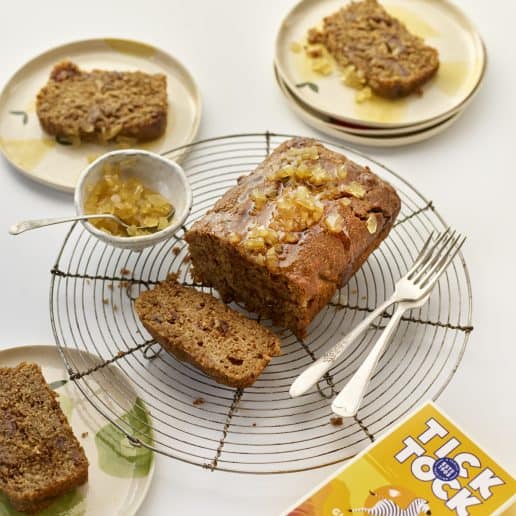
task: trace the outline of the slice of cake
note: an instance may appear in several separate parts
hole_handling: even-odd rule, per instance
[[[135,309],[144,326],[161,346],[180,360],[189,362],[220,383],[233,387],[247,387],[254,383],[273,356],[280,355],[280,342],[278,337],[260,324],[229,308],[219,299],[190,287],[183,286],[170,279],[163,282],[150,291],[142,292],[135,303]]]
[[[409,32],[403,23],[391,15],[375,0],[363,0],[356,2],[352,2],[333,14],[324,18],[322,29],[312,29],[309,33],[308,40],[310,44],[320,43],[324,45],[340,66],[348,72],[353,71],[354,83],[361,79],[377,94],[384,97],[393,98],[405,96],[415,91],[435,74],[439,65],[437,50],[425,44],[421,38]]]
[[[149,74],[138,71],[126,72],[95,70],[89,72],[81,70],[73,62],[65,61],[55,66],[46,85],[38,92],[36,107],[41,126],[48,133],[69,141],[93,141],[104,143],[121,138],[143,141],[156,139],[164,133],[167,125],[167,80],[163,74]]]
[[[0,367],[0,489],[7,497],[16,510],[31,513],[41,510],[52,503],[57,497],[85,483],[88,477],[88,462],[83,449],[74,435],[70,426],[58,403],[56,393],[49,388],[38,365],[24,362],[15,367]]]
[[[341,154],[331,151],[312,139],[296,138],[283,143],[251,174],[240,178],[237,185],[229,190],[202,219],[196,222],[186,234],[196,281],[217,289],[225,301],[237,300],[243,303],[247,309],[290,329],[302,339],[311,321],[330,300],[337,288],[347,281],[388,234],[400,209],[400,200],[392,186],[373,174],[369,168],[360,166]]]

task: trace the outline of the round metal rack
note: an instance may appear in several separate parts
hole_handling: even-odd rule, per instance
[[[402,210],[389,236],[348,283],[336,293],[331,303],[316,317],[304,342],[299,341],[291,332],[278,330],[282,338],[282,355],[275,358],[253,386],[244,390],[223,387],[160,349],[140,323],[132,307],[136,295],[175,272],[184,284],[192,284],[187,246],[182,238],[185,232],[241,175],[249,173],[278,145],[290,136],[268,133],[234,135],[200,141],[164,154],[183,163],[194,193],[194,206],[185,227],[172,239],[138,253],[111,247],[92,237],[79,223],[71,228],[61,248],[51,276],[50,309],[53,332],[70,377],[95,408],[127,434],[130,443],[152,447],[157,452],[212,470],[265,474],[301,471],[339,462],[351,458],[421,402],[439,397],[460,364],[471,330],[471,288],[464,257],[459,254],[438,283],[425,307],[406,313],[379,364],[358,416],[349,420],[332,419],[331,400],[359,366],[391,315],[387,312],[352,347],[340,364],[333,368],[314,390],[299,398],[291,399],[287,391],[294,378],[384,299],[415,258],[419,249],[432,230],[442,230],[446,225],[433,204],[393,171],[352,149],[329,142],[324,144],[365,165],[394,185],[402,200]],[[124,425],[121,417],[134,401],[118,375],[130,380],[148,409],[153,429],[152,445]],[[87,351],[98,356],[98,362],[83,361],[75,350]]]

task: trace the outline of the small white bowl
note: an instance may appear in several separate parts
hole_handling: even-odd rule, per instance
[[[131,158],[131,164],[123,168],[122,178],[136,177],[147,187],[159,193],[169,201],[175,209],[170,225],[164,229],[148,235],[129,237],[114,236],[99,229],[87,221],[82,221],[85,228],[93,235],[103,241],[116,247],[134,250],[139,250],[156,244],[171,237],[182,225],[190,212],[192,204],[192,192],[184,171],[178,164],[154,153],[142,150],[128,149],[130,150],[119,150],[106,153],[93,162],[82,172],[75,190],[74,200],[77,214],[84,215],[84,205],[88,187],[97,183],[102,176],[104,167],[108,163],[116,163]]]

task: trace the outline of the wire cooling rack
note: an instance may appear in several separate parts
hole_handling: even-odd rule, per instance
[[[402,210],[391,233],[346,286],[338,291],[329,305],[316,317],[304,342],[299,341],[291,332],[276,329],[282,338],[282,356],[274,358],[253,387],[235,390],[215,383],[188,364],[181,363],[158,346],[139,322],[132,305],[138,294],[174,272],[182,283],[191,284],[189,255],[182,235],[241,175],[250,172],[278,145],[290,136],[268,133],[243,134],[203,140],[164,154],[171,159],[180,159],[193,189],[194,206],[185,226],[170,240],[138,253],[111,247],[94,238],[77,223],[67,234],[52,272],[50,295],[51,324],[70,378],[97,410],[122,430],[134,446],[149,446],[155,451],[207,469],[260,474],[300,471],[340,462],[355,455],[420,402],[438,398],[460,364],[471,330],[471,287],[464,258],[460,253],[439,281],[426,305],[405,315],[390,346],[381,359],[357,417],[347,420],[332,419],[330,401],[357,369],[391,315],[387,312],[349,351],[346,356],[309,394],[291,400],[287,390],[295,377],[391,293],[398,278],[404,274],[430,232],[447,226],[431,201],[423,197],[410,184],[388,168],[345,146],[324,142],[329,147],[342,152],[355,161],[366,165],[393,184],[402,199]],[[120,419],[134,401],[117,375],[123,375],[132,383],[149,410],[154,438],[151,446]],[[69,351],[74,349],[92,352],[98,357],[98,363],[81,362],[81,354]]]

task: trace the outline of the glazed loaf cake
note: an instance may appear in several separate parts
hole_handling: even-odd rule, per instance
[[[93,141],[105,143],[122,137],[142,141],[156,139],[164,133],[166,128],[168,104],[166,90],[167,84],[166,77],[161,74],[149,74],[138,71],[126,72],[95,70],[89,72],[81,70],[77,65],[69,61],[64,61],[54,67],[47,83],[37,95],[36,109],[41,126],[47,133],[73,141]]]
[[[229,308],[223,302],[209,294],[198,291],[194,288],[180,285],[172,278],[161,283],[152,290],[143,292],[135,302],[135,309],[144,326],[162,347],[181,360],[189,362],[220,383],[233,387],[246,387],[252,385],[273,357],[280,354],[279,338],[260,324]]]
[[[410,33],[402,22],[387,13],[385,9],[375,0],[362,0],[357,2],[352,2],[335,13],[324,18],[322,29],[311,29],[308,39],[309,43],[322,43],[333,56],[341,67],[353,66],[371,89],[380,96],[391,98],[405,96],[415,91],[436,73],[439,63],[437,50],[425,44],[421,38]]]
[[[57,497],[86,482],[88,477],[88,461],[56,399],[57,395],[47,385],[39,366],[35,364],[22,363],[15,367],[0,367],[0,489],[7,497],[17,511],[32,513],[43,509],[53,502]]]
[[[247,309],[290,329],[302,339],[311,321],[329,301],[338,287],[346,283],[388,233],[400,209],[400,200],[394,189],[369,170],[311,139],[297,138],[283,143],[251,174],[240,178],[237,185],[229,190],[204,217],[195,223],[185,236],[189,246],[195,280],[217,289],[225,301],[237,300],[245,304]]]

